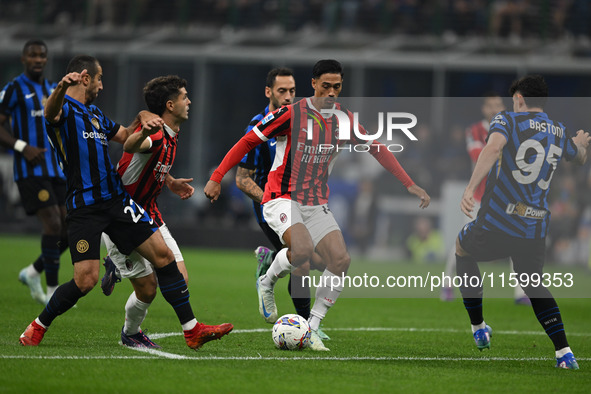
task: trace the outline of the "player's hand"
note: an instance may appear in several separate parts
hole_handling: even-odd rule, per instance
[[[419,207],[423,209],[429,206],[430,202],[430,197],[425,190],[415,184],[411,186],[407,189],[409,193],[413,194],[420,198],[421,201]]]
[[[144,110],[143,110],[138,113],[138,118],[143,128],[147,127],[150,122],[151,121],[160,119],[161,122],[162,120],[162,128],[164,123],[161,118],[157,115],[151,112]]]
[[[205,196],[209,199],[210,199],[211,203],[215,202],[219,197],[221,193],[221,185],[215,181],[209,180],[206,185],[204,189]]]
[[[164,122],[160,117],[156,117],[148,120],[144,123],[142,123],[142,133],[144,137],[155,134],[159,131],[164,127]]]
[[[172,192],[178,195],[183,200],[190,198],[194,193],[194,189],[189,183],[193,181],[193,178],[176,178],[170,183],[169,188]]]
[[[88,75],[88,73],[86,69],[84,69],[81,73],[75,72],[69,73],[62,78],[61,82],[65,88],[67,88],[71,86],[79,84],[82,80],[84,76]]]
[[[26,145],[22,153],[26,160],[34,165],[42,164],[45,159],[43,154],[48,150],[45,148],[40,148],[30,145]]]
[[[463,195],[460,205],[460,207],[463,213],[471,219],[473,219],[472,213],[474,209],[475,205],[475,201],[473,196],[473,192],[466,189]]]
[[[584,131],[585,130],[578,130],[575,137],[574,136],[573,140],[577,145],[581,145],[582,147],[586,148],[588,147],[591,140],[591,137],[589,133]]]

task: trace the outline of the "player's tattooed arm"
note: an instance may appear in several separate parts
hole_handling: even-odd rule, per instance
[[[238,167],[236,175],[236,184],[239,189],[250,197],[254,201],[258,203],[262,202],[264,192],[254,181],[254,172],[256,171],[241,167]]]

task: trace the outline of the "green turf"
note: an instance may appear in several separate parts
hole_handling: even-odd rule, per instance
[[[469,321],[460,300],[445,303],[433,298],[341,298],[324,321],[324,329],[333,339],[325,343],[332,351],[326,353],[281,351],[274,348],[269,327],[259,316],[254,283],[255,262],[251,252],[228,252],[183,248],[190,275],[191,302],[199,320],[208,323],[232,322],[236,331],[219,341],[209,343],[196,352],[186,347],[174,312],[158,294],[142,327],[150,333],[174,333],[156,340],[167,354],[188,357],[184,359],[172,359],[129,349],[117,344],[123,322],[125,301],[132,289],[127,280],[118,284],[110,297],[105,297],[98,287],[79,302],[77,307],[55,320],[40,346],[25,348],[18,344],[19,334],[42,311],[17,278],[19,270],[35,258],[39,250],[37,238],[0,235],[2,288],[0,343],[0,392],[75,392],[79,393],[192,392],[204,393],[315,392],[327,393],[372,392],[589,392],[591,377],[591,344],[589,299],[558,299],[571,344],[582,370],[571,371],[554,369],[553,348],[528,307],[515,306],[510,297],[485,300],[485,319],[493,328],[492,349],[481,352],[476,349],[469,331]],[[284,279],[276,289],[279,313],[293,313]],[[382,264],[377,269],[396,274],[414,271],[405,263]],[[71,279],[72,268],[68,258],[62,258],[61,282]],[[358,273],[371,266],[359,262],[351,271]],[[433,272],[441,271],[442,266],[430,266]],[[589,277],[579,273],[580,280],[589,281]],[[361,330],[368,327],[381,329],[374,331]]]

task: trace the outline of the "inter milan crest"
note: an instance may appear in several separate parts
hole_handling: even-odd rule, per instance
[[[100,129],[100,126],[98,120],[96,118],[92,118],[91,120],[91,124],[98,130]]]

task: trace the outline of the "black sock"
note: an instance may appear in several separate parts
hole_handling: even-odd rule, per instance
[[[52,235],[42,235],[42,253],[46,278],[46,282],[48,286],[58,286],[58,278],[60,259],[61,254],[59,245],[61,237]]]
[[[569,346],[567,340],[559,308],[554,298],[530,298],[534,312],[538,320],[553,343],[556,351]]]
[[[68,241],[67,237],[60,237],[60,239],[58,243],[58,246],[61,254],[69,247],[68,245]]]
[[[178,269],[176,261],[173,260],[171,263],[161,268],[155,268],[155,272],[158,279],[159,286],[162,294],[166,301],[172,306],[176,313],[181,324],[184,324],[195,318],[189,301],[189,291],[183,276]]]
[[[303,283],[303,277],[296,275],[292,273],[288,282],[288,291],[292,299],[297,314],[308,320],[310,315],[310,309],[311,303],[309,283]]]
[[[482,286],[470,287],[470,277],[478,277],[481,285],[481,276],[477,262],[471,256],[458,256],[456,253],[456,272],[458,276],[462,277],[462,286],[459,287],[463,298],[464,305],[469,315],[472,326],[480,324],[484,321],[483,316],[482,299],[483,291]],[[476,283],[475,279],[472,283]]]
[[[48,328],[55,318],[68,310],[77,303],[79,299],[85,295],[78,287],[73,278],[72,280],[59,286],[40,315],[39,316],[40,322]]]
[[[39,255],[37,259],[33,264],[34,269],[39,273],[42,273],[44,269],[44,262],[43,255]]]

